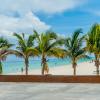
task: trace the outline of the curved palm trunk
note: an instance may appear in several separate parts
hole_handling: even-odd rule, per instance
[[[76,76],[76,70],[77,64],[75,63],[72,64],[73,70],[73,75]]]
[[[99,60],[95,54],[95,60],[96,72],[98,76],[99,74]]]
[[[46,72],[48,75],[49,70],[46,60],[45,56],[43,54],[42,59],[42,72],[41,72],[43,76]]]
[[[45,73],[45,63],[43,63],[42,66],[42,75],[46,74]]]
[[[0,74],[4,73],[3,72],[2,67],[2,62],[0,60]]]
[[[28,71],[29,63],[28,58],[25,58],[25,74],[28,75]]]

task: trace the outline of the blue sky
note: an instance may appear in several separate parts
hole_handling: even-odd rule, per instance
[[[5,36],[9,38],[13,38],[12,37],[13,32],[21,33],[23,32],[27,34],[25,35],[31,34],[33,29],[35,29],[39,32],[43,32],[50,29],[54,31],[63,36],[71,34],[74,30],[78,28],[82,28],[84,33],[85,33],[88,31],[92,24],[97,23],[95,22],[100,23],[100,1],[98,0],[4,0],[0,0],[0,36]]]

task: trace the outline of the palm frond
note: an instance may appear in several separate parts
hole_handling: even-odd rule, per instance
[[[13,54],[11,55],[15,55],[19,57],[22,57],[24,55],[22,53],[16,50],[7,50],[3,52],[0,54],[0,59],[5,59],[6,57],[7,56]]]
[[[10,42],[6,39],[2,37],[0,37],[0,49],[5,49],[9,48],[13,46],[13,44],[9,43]]]
[[[57,39],[58,38],[57,34],[51,31],[47,31],[46,34],[47,37],[50,37],[48,38],[52,40],[53,39]]]
[[[78,29],[73,33],[71,45],[73,46],[76,42],[78,38],[80,33],[82,33],[82,29]]]
[[[14,33],[14,35],[18,40],[18,44],[17,48],[19,48],[19,50],[25,51],[26,47],[27,47],[26,42],[23,35],[22,36],[16,33]],[[24,33],[23,32],[23,34],[24,34]]]
[[[99,54],[100,50],[100,25],[98,24],[94,24],[88,33],[86,41],[88,50],[88,52],[92,53],[96,54],[94,53]]]
[[[40,40],[38,32],[36,30],[32,31],[34,32],[34,36],[36,37],[39,42],[40,42]]]
[[[34,41],[36,37],[34,35],[30,35],[27,41],[27,46],[30,47],[34,46],[34,42],[32,41]]]
[[[39,51],[35,48],[30,47],[29,49],[28,47],[25,53],[28,57],[31,56],[35,57],[33,56],[39,56]]]
[[[64,58],[66,55],[66,53],[64,49],[53,47],[55,48],[53,48],[47,52],[47,56],[51,56],[59,58]]]
[[[61,39],[57,40],[47,46],[49,47],[46,48],[46,52],[47,51],[54,47],[58,46],[62,46],[64,43],[64,39]]]

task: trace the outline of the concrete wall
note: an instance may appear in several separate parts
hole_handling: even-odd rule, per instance
[[[57,75],[26,75],[28,76],[24,75],[0,75],[0,82],[43,82],[47,83],[45,82],[50,83],[100,83],[100,76],[71,76]]]

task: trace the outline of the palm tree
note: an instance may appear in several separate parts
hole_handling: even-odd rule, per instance
[[[34,34],[36,37],[37,43],[37,47],[36,48],[38,51],[39,55],[41,55],[41,62],[42,68],[42,72],[41,72],[43,76],[46,72],[48,75],[49,69],[47,62],[47,60],[48,62],[47,57],[52,57],[63,58],[65,54],[64,55],[64,50],[59,47],[59,45],[63,44],[62,43],[62,39],[58,39],[57,35],[53,32],[47,31],[49,32],[43,33],[40,34],[40,35],[35,31],[34,30]]]
[[[87,44],[87,49],[89,52],[94,54],[95,58],[95,63],[97,75],[99,75],[99,65],[100,51],[100,25],[98,24],[94,24],[88,33],[86,40]]]
[[[80,34],[82,31],[83,30],[79,29],[77,30],[73,33],[72,37],[70,37],[66,39],[65,40],[65,44],[64,42],[66,49],[67,54],[66,52],[67,55],[66,56],[70,58],[72,61],[72,63],[73,73],[75,77],[76,73],[77,61],[82,58],[87,57],[87,55],[85,55],[85,50],[83,46],[83,41],[85,37],[86,36],[81,36],[80,38]]]
[[[6,59],[7,56],[9,51],[10,51],[9,48],[13,45],[11,44],[10,44],[8,40],[7,40],[2,37],[0,37],[0,74],[4,73],[3,72],[2,63],[2,61]]]
[[[28,39],[25,39],[25,36],[23,32],[21,35],[20,35],[16,33],[14,33],[14,36],[17,38],[18,42],[18,46],[15,48],[18,49],[14,51],[16,52],[14,52],[16,56],[21,57],[24,59],[25,67],[25,71],[26,75],[28,75],[29,61],[29,57],[32,57],[36,55],[37,53],[33,46],[34,46],[34,42],[35,38],[33,35],[29,35]]]

